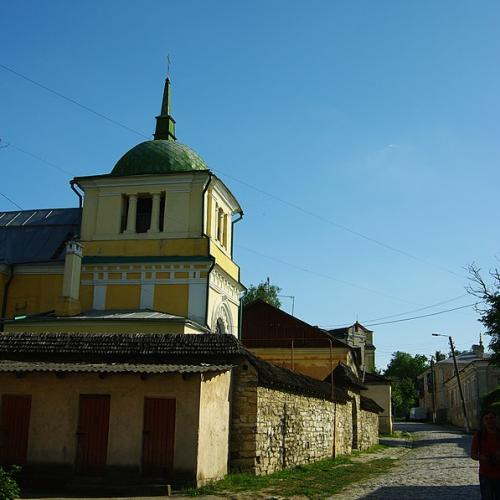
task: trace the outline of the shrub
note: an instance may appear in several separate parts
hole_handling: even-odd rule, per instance
[[[14,474],[20,470],[20,468],[15,466],[10,471],[6,471],[0,466],[0,500],[13,500],[19,497],[20,491],[18,484],[14,478]]]

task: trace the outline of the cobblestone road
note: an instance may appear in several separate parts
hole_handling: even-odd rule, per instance
[[[412,448],[400,456],[399,465],[386,474],[381,475],[362,483],[356,484],[339,494],[333,496],[331,500],[374,499],[387,500],[394,499],[420,499],[433,500],[464,499],[471,500],[480,499],[477,462],[472,461],[468,456],[470,447],[471,436],[463,434],[453,430],[442,427],[418,423],[397,424],[396,429],[412,433],[414,438]]]

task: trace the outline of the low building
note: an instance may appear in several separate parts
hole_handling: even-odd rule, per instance
[[[350,452],[352,448],[352,404],[359,410],[359,420],[366,423],[367,432],[361,441],[363,447],[377,442],[378,436],[374,428],[380,409],[370,400],[354,402],[355,398],[343,389],[271,364],[252,355],[231,335],[138,334],[134,333],[33,333],[7,332],[0,335],[0,409],[2,433],[0,444],[0,465],[20,464],[29,476],[54,477],[54,483],[71,482],[76,477],[96,476],[96,480],[136,483],[158,478],[174,484],[187,483],[199,485],[223,477],[230,469],[262,474]]]
[[[459,371],[467,416],[470,428],[478,430],[480,426],[481,401],[484,396],[496,388],[500,383],[500,367],[491,364],[488,359],[478,359],[472,361]],[[452,376],[444,383],[448,405],[449,422],[454,425],[465,428],[465,422],[463,411],[461,398],[456,377]]]
[[[374,400],[383,410],[379,420],[380,432],[388,434],[392,433],[391,387],[389,380],[374,373],[374,360],[373,332],[357,322],[350,327],[328,331],[309,324],[261,300],[257,300],[243,307],[242,328],[242,343],[256,355],[273,363],[321,380],[327,380],[339,363],[346,365],[357,379],[362,381],[365,396]]]
[[[445,383],[455,376],[454,362],[452,356],[434,363],[418,377],[420,389],[419,403],[419,407],[425,408],[428,418],[439,423],[451,422],[450,405],[450,400]],[[472,346],[471,350],[460,354],[455,357],[459,371],[472,362],[489,358],[484,353],[484,349],[481,341],[480,344]]]

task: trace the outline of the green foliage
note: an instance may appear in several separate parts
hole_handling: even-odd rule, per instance
[[[279,293],[281,292],[281,288],[275,285],[271,285],[268,280],[259,283],[258,285],[251,284],[243,296],[241,301],[243,306],[244,306],[258,299],[260,299],[268,303],[273,306],[278,308],[281,306],[281,302],[278,297]]]
[[[481,403],[481,409],[483,410],[488,409],[492,409],[496,411],[500,410],[500,386],[497,386],[495,389],[488,393],[482,398]]]
[[[384,375],[391,379],[392,385],[392,402],[395,414],[400,417],[408,414],[411,408],[418,405],[418,396],[419,394],[417,382],[417,377],[428,368],[428,362],[426,356],[417,354],[413,356],[408,353],[397,351],[393,355]]]
[[[6,471],[0,466],[0,500],[13,500],[19,498],[20,492],[19,486],[13,476],[21,469],[18,467],[14,466],[10,472]]]
[[[485,327],[485,333],[491,336],[490,347],[494,353],[492,360],[498,365],[500,365],[500,271],[496,269],[490,271],[491,284],[487,284],[481,275],[481,270],[473,264],[469,268],[470,279],[472,284],[468,288],[468,292],[481,300],[481,303],[476,305],[476,310],[480,316],[479,320]]]

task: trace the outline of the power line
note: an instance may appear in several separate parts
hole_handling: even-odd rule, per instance
[[[36,155],[9,142],[9,143],[6,144],[6,147],[10,147],[22,153],[38,160],[56,169],[62,173],[69,175],[73,177],[75,175],[74,174],[55,164],[37,155]]]
[[[314,212],[307,210],[302,207],[270,193],[255,186],[245,181],[239,179],[218,169],[213,169],[213,170],[262,194],[268,197],[276,200],[283,204],[314,218],[350,233],[391,251],[400,254],[417,261],[458,277],[463,278],[461,275],[451,270],[420,258],[410,253],[388,244],[343,225]]]
[[[7,196],[1,192],[0,191],[0,195],[6,199],[11,203],[21,210],[23,210],[23,208],[14,201]]]
[[[60,98],[65,100],[107,121],[128,131],[150,140],[150,136],[147,136],[136,130],[124,124],[85,105],[78,101],[50,88],[45,85],[26,76],[5,65],[0,63],[0,67],[9,72],[55,95]]]
[[[364,326],[375,326],[403,322],[409,321],[422,318],[434,316],[458,310],[475,306],[478,303],[474,303],[462,306],[437,312],[424,315],[417,316],[390,321],[377,323],[372,323]]]
[[[459,296],[426,306],[416,309],[411,310],[396,314],[386,316],[367,320],[359,321],[362,323],[374,322],[382,320],[388,319],[413,313],[418,312],[452,302],[468,296],[469,294],[466,293]],[[347,323],[345,322],[326,326],[322,327],[326,329],[330,328],[341,327]]]
[[[258,251],[238,244],[235,246],[265,258],[299,270],[309,274],[328,279],[351,287],[359,289],[401,302],[415,304],[415,303],[407,301],[398,297],[373,289],[352,283],[348,281],[340,279],[299,266],[275,257],[264,254]]]
[[[302,207],[263,190],[222,171],[217,169],[212,169],[217,172],[263,194],[307,215],[357,236],[381,247],[427,265],[435,268],[463,279],[461,275],[451,270],[433,263],[393,246],[336,222],[326,218],[321,215],[311,211],[307,210]],[[147,139],[151,138],[142,133],[85,105],[76,100],[65,95],[25,75],[20,73],[9,67],[0,63],[0,67],[9,72],[83,109],[105,120],[142,137]]]

